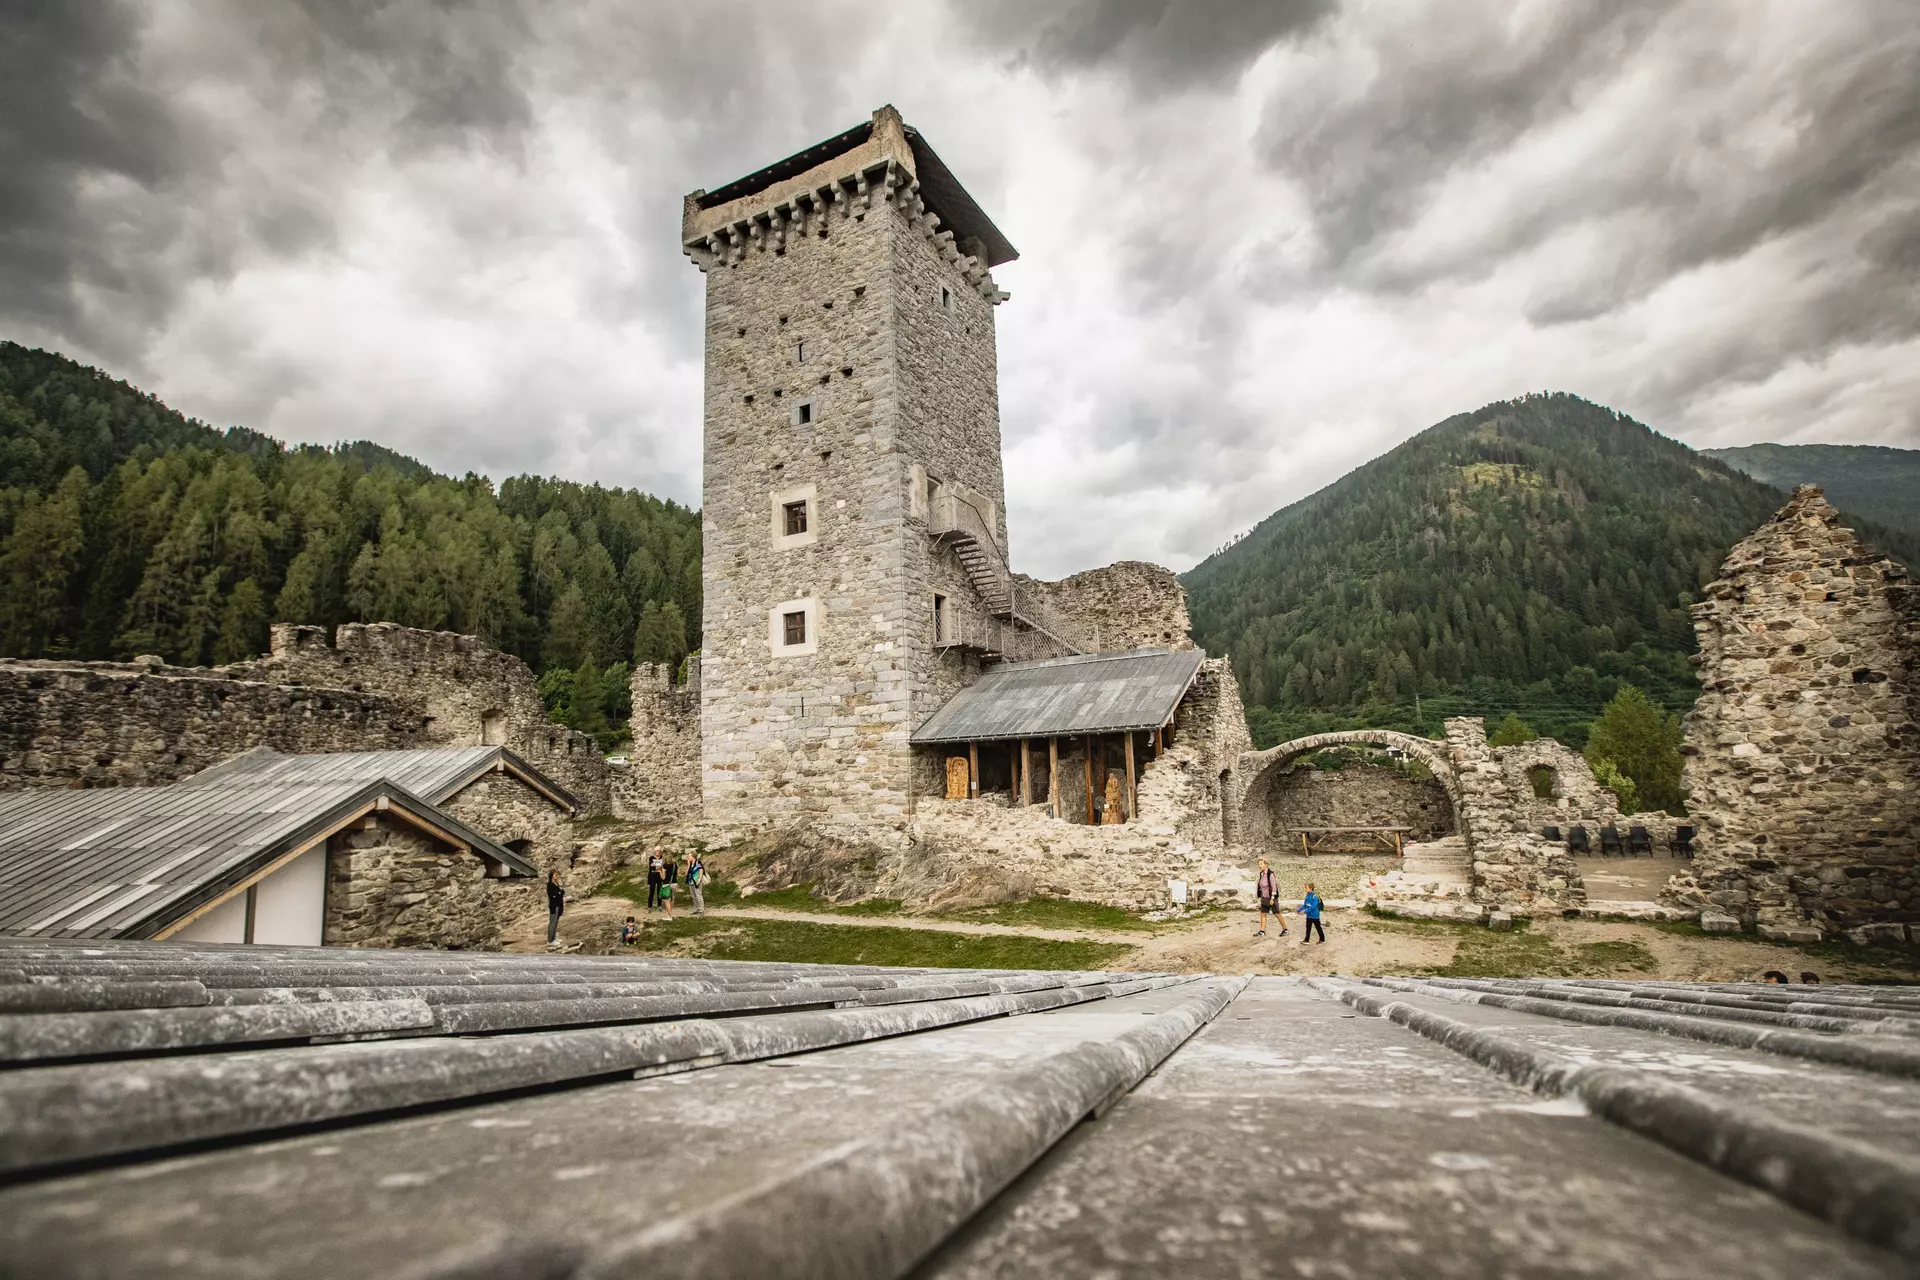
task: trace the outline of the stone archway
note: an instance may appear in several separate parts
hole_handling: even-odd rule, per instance
[[[1312,735],[1287,742],[1266,750],[1241,754],[1235,767],[1232,794],[1224,799],[1230,807],[1230,829],[1243,853],[1259,853],[1269,824],[1263,820],[1274,783],[1296,759],[1325,748],[1344,746],[1370,746],[1395,748],[1426,765],[1442,788],[1452,809],[1453,830],[1464,837],[1467,833],[1460,783],[1445,744],[1391,730],[1360,729]]]

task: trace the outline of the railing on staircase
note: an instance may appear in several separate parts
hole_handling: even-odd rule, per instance
[[[950,491],[938,494],[930,503],[929,531],[937,540],[953,548],[990,617],[969,622],[959,618],[944,620],[939,645],[971,647],[1012,659],[1094,653],[1098,646],[1080,627],[1064,618],[1030,591],[1022,594],[1000,546],[994,525],[967,495]],[[1021,636],[1020,627],[1034,635]]]

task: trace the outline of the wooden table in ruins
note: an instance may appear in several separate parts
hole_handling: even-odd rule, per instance
[[[1315,853],[1389,853],[1404,857],[1404,842],[1414,828],[1403,826],[1343,826],[1339,827],[1295,828],[1301,840],[1303,856],[1311,856]]]

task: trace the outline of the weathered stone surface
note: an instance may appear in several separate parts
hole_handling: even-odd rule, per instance
[[[1756,928],[1759,935],[1765,941],[1788,943],[1813,943],[1821,941],[1823,933],[1819,927],[1807,924],[1761,921]]]
[[[1720,912],[1712,911],[1702,911],[1700,919],[1700,924],[1703,931],[1711,933],[1739,933],[1742,929],[1742,924],[1738,917]]]
[[[1734,914],[1796,937],[1870,923],[1920,921],[1920,616],[1920,602],[1902,566],[1866,549],[1815,487],[1804,486],[1771,521],[1735,547],[1694,613],[1703,693],[1687,721],[1685,780],[1701,830],[1691,876],[1676,879],[1677,900]]]
[[[688,662],[689,679],[685,685],[674,684],[674,671],[663,665],[639,664],[630,676],[632,739],[626,767],[611,771],[612,810],[620,817],[644,821],[669,820],[697,815],[701,804],[700,759],[700,657],[696,654]]]
[[[489,883],[482,860],[473,854],[448,848],[411,827],[383,814],[375,814],[329,839],[323,941],[326,946],[444,948],[464,949],[497,945],[497,931],[488,901]]]
[[[1514,926],[1514,916],[1508,911],[1494,911],[1487,914],[1487,928],[1498,931],[1511,931]]]
[[[606,762],[591,738],[549,722],[532,673],[521,660],[469,636],[377,624],[342,624],[329,644],[325,628],[276,624],[271,630],[271,652],[261,659],[212,668],[171,668],[153,658],[130,663],[0,660],[0,786],[65,785],[153,785],[176,781],[251,747],[266,746],[291,754],[499,742],[551,775],[594,812],[609,805]]]
[[[1018,589],[1039,594],[1057,613],[1074,621],[1082,631],[1088,633],[1100,651],[1120,651],[1137,647],[1194,648],[1185,590],[1172,571],[1157,565],[1136,561],[1123,561],[1049,582],[1016,575]]]

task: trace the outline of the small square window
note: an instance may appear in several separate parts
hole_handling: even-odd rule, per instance
[[[794,405],[792,411],[792,423],[797,426],[805,426],[814,424],[816,420],[816,403],[809,398]]]
[[[783,614],[783,642],[788,646],[796,646],[806,644],[806,613],[802,611],[793,611]]]
[[[783,526],[785,536],[793,536],[806,533],[808,528],[807,501],[801,500],[783,504]]]
[[[950,289],[943,284],[940,289],[940,298],[943,309],[952,310],[952,294]]]

